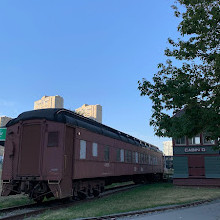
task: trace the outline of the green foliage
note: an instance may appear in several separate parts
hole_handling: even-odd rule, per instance
[[[145,79],[139,82],[139,89],[141,92],[141,96],[149,96],[153,103],[153,112],[150,125],[154,126],[155,134],[159,136],[164,136],[177,138],[185,135],[191,137],[205,130],[211,133],[210,139],[220,139],[220,7],[219,0],[178,0],[175,6],[172,6],[175,11],[175,16],[182,19],[178,27],[181,37],[176,41],[169,38],[168,41],[171,47],[165,50],[165,54],[168,58],[165,64],[160,63],[158,66],[158,71],[153,78],[153,83]],[[177,113],[178,117],[171,116],[168,112]],[[177,60],[178,66],[174,66],[172,60]],[[177,4],[184,8],[182,12],[178,9]]]

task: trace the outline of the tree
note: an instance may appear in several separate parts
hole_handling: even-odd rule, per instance
[[[192,137],[203,131],[210,132],[210,139],[218,139],[220,143],[220,7],[219,0],[178,0],[176,5],[172,6],[175,12],[175,16],[182,19],[178,26],[178,30],[182,36],[176,42],[168,37],[170,48],[165,49],[165,54],[168,58],[166,64],[158,63],[158,72],[154,75],[152,83],[145,79],[138,82],[141,96],[149,96],[153,103],[153,113],[150,121],[150,125],[154,126],[155,133],[157,136],[178,138],[184,136]],[[180,12],[179,5],[186,10]],[[172,65],[175,58],[177,65]],[[176,114],[178,117],[172,116]]]

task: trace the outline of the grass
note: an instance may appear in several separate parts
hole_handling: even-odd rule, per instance
[[[0,204],[0,208],[4,208],[20,205],[29,204],[33,202],[26,197],[28,196],[18,195],[12,195],[14,196],[4,197],[0,196]],[[1,176],[2,170],[0,166],[0,195],[1,195],[2,188],[1,181]]]
[[[93,217],[100,216],[117,213],[132,211],[155,207],[160,206],[178,204],[182,204],[190,202],[208,199],[219,198],[220,196],[220,188],[209,188],[187,187],[178,187],[174,186],[170,183],[159,183],[139,187],[126,192],[123,192],[93,201],[89,201],[81,204],[75,205],[69,208],[53,211],[49,211],[39,216],[31,219],[39,219],[44,220],[49,219],[51,220],[56,219],[63,220],[87,217]]]

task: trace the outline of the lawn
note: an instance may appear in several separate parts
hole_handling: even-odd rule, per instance
[[[176,204],[180,204],[207,199],[220,198],[220,188],[210,188],[188,187],[178,187],[174,186],[170,183],[159,183],[157,184],[153,184],[141,186],[137,188],[133,189],[129,191],[123,192],[93,201],[89,201],[82,204],[75,205],[69,208],[53,211],[49,211],[32,219],[39,219],[43,220],[50,219],[55,219],[59,220],[66,219],[101,216],[111,214],[138,210],[160,206]]]
[[[31,201],[27,198],[27,196],[20,195],[16,195],[7,197],[1,197],[2,186],[1,183],[1,175],[2,171],[1,166],[0,164],[0,208],[4,208],[14,206],[28,204],[33,202]]]

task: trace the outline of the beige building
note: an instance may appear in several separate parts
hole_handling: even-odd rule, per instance
[[[4,127],[7,123],[7,122],[11,120],[12,118],[5,116],[1,116],[0,119],[0,127]]]
[[[53,108],[63,108],[64,104],[64,102],[63,97],[57,95],[55,96],[44,96],[39,100],[34,102],[34,110],[40,109]]]
[[[0,145],[0,156],[3,156],[4,154],[4,147]]]
[[[166,156],[173,156],[173,145],[172,141],[167,141],[163,142],[163,151],[165,155]]]
[[[100,123],[102,123],[102,106],[97,104],[98,105],[92,105],[84,104],[83,106],[75,110],[76,112],[77,113],[89,118],[90,118]]]

